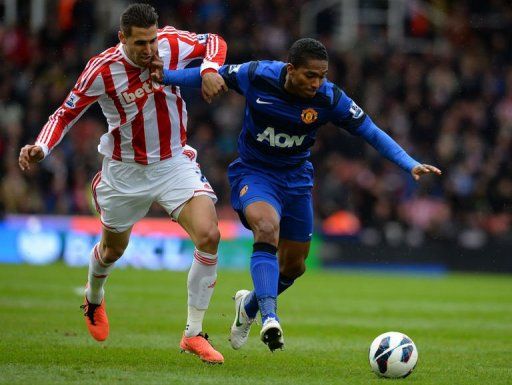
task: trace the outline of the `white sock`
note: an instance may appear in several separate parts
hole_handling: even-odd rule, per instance
[[[105,263],[100,253],[99,243],[93,247],[90,255],[90,259],[88,277],[88,284],[85,293],[89,302],[95,304],[100,304],[104,296],[104,291],[103,287],[110,272],[114,266],[114,263]]]
[[[205,313],[209,305],[216,281],[217,275],[216,271],[217,267],[217,255],[214,255],[200,251],[196,249],[194,253],[194,258],[188,276],[187,289],[188,287],[188,308],[187,325],[185,331],[185,336],[190,337],[198,335],[202,330],[202,324]]]

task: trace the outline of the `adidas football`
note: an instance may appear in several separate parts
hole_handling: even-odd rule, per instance
[[[413,341],[405,334],[398,332],[386,332],[375,338],[370,347],[369,352],[369,360],[372,370],[379,376],[391,378],[403,378],[409,375],[415,367],[418,359],[418,351]]]

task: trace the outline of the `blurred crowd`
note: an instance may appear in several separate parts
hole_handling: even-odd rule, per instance
[[[442,177],[429,176],[417,183],[407,174],[383,158],[360,139],[332,126],[321,128],[311,156],[316,169],[315,210],[317,226],[332,234],[358,235],[368,244],[381,242],[420,244],[426,239],[457,239],[471,247],[476,247],[490,237],[512,237],[512,41],[508,34],[512,27],[512,7],[505,1],[476,2],[464,1],[432,1],[430,5],[446,15],[443,23],[435,25],[413,13],[404,23],[407,36],[434,48],[409,52],[392,47],[382,38],[384,31],[361,28],[359,41],[350,51],[338,51],[329,25],[332,14],[324,11],[317,22],[320,39],[330,52],[329,79],[341,86],[375,121],[419,161],[432,164],[442,169]],[[22,22],[16,26],[0,26],[0,199],[5,213],[91,214],[90,181],[101,165],[96,146],[107,125],[98,106],[92,106],[47,159],[23,175],[16,164],[20,146],[33,142],[48,117],[62,102],[90,57],[117,43],[117,28],[106,31],[98,26],[95,17],[97,2],[90,0],[52,2],[56,8],[49,11],[44,28],[31,34]],[[286,59],[287,48],[300,36],[299,19],[302,1],[282,0],[221,1],[217,0],[182,0],[174,2],[152,1],[160,15],[160,23],[196,32],[216,32],[228,42],[228,64],[258,59]],[[218,210],[220,218],[235,217],[229,205],[229,188],[226,175],[226,167],[236,156],[236,143],[243,115],[244,100],[232,91],[207,106],[196,91],[184,91],[189,117],[189,144],[197,148],[202,169],[219,196]],[[156,206],[152,215],[165,215]]]

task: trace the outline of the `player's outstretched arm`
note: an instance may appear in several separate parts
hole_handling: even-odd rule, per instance
[[[222,76],[213,70],[204,72],[201,77],[200,67],[196,67],[179,70],[172,70],[162,69],[155,65],[151,72],[152,80],[161,84],[192,88],[202,88],[203,92],[203,96],[207,102],[211,102],[213,98],[228,90],[228,88]],[[205,94],[204,89],[208,90]]]
[[[176,86],[190,88],[201,88],[202,82],[202,78],[200,74],[200,67],[194,67],[180,70],[170,70],[164,69],[160,72],[156,71],[151,73],[152,79],[154,81],[167,86]]]
[[[357,129],[357,133],[360,135],[378,151],[385,157],[396,164],[403,169],[411,173],[411,174],[415,180],[419,180],[422,175],[431,174],[441,175],[441,170],[433,166],[426,164],[421,164],[415,160],[397,143],[387,134],[373,123],[373,121],[367,116],[362,125]]]
[[[20,151],[18,162],[20,167],[22,171],[30,170],[30,163],[36,163],[44,159],[44,152],[41,146],[35,145],[25,145]]]
[[[73,88],[61,105],[49,118],[47,122],[43,127],[33,145],[26,145],[21,149],[19,157],[19,165],[22,170],[30,169],[30,164],[38,162],[44,159],[61,140],[73,125],[89,107],[93,103],[105,92],[105,86],[100,73],[102,66],[93,67],[98,57],[97,56],[90,59],[86,67],[78,79]]]

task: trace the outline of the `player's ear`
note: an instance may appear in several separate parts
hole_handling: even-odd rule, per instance
[[[126,44],[126,37],[122,31],[118,31],[118,36],[119,40],[122,44]]]
[[[296,68],[292,65],[294,64],[288,63],[286,65],[287,73],[293,73],[293,72],[295,69]]]

